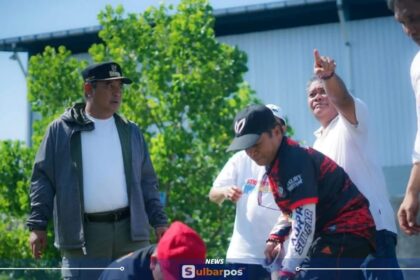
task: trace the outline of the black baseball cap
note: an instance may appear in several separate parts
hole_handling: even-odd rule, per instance
[[[103,63],[91,65],[87,67],[82,71],[82,75],[85,82],[90,82],[106,80],[121,80],[125,84],[131,84],[132,80],[123,76],[122,71],[120,65],[114,62],[105,62]]]
[[[234,139],[226,151],[234,151],[247,149],[255,144],[263,133],[268,131],[275,127],[276,121],[272,111],[267,107],[263,105],[250,105],[236,115],[234,122],[233,127],[235,133],[235,137]]]

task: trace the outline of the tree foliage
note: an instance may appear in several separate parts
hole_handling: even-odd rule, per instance
[[[28,211],[28,203],[29,199],[27,190],[28,188],[30,174],[33,158],[33,151],[21,143],[14,141],[1,141],[0,146],[0,209],[6,209],[18,217],[24,216]]]
[[[0,144],[0,267],[33,267],[41,265],[31,260],[31,255],[28,244],[28,231],[25,227],[25,223],[29,207],[29,202],[28,189],[32,164],[35,153],[33,148],[28,147],[22,143],[17,141],[1,141]],[[18,278],[21,279],[54,279],[58,277],[57,273],[46,273],[42,271],[13,271],[0,273],[0,279]],[[45,267],[56,266],[58,265],[58,254],[57,250],[48,250],[44,256],[46,260],[42,263]],[[53,244],[52,232],[50,231],[48,236],[49,244]]]
[[[71,52],[62,46],[57,49],[47,46],[42,54],[33,56],[30,59],[28,75],[28,98],[31,103],[32,110],[40,116],[37,121],[34,122],[32,139],[35,147],[39,145],[45,132],[45,129],[50,122],[57,117],[62,114],[64,109],[71,106],[76,101],[80,101],[84,98],[81,93],[83,82],[80,72],[83,68],[87,66],[87,62],[78,60],[72,56]]]

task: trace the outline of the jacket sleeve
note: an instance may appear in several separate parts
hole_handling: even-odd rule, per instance
[[[286,272],[288,275],[296,273],[296,268],[301,265],[303,261],[307,256],[309,249],[312,245],[315,230],[316,222],[316,204],[307,204],[297,208],[293,210],[292,215],[292,225],[289,244],[286,253],[282,263],[282,272]]]
[[[269,239],[272,240],[282,243],[287,239],[290,233],[291,229],[291,222],[287,216],[283,214],[281,214],[278,219],[276,223],[270,232]]]
[[[52,216],[53,210],[53,204],[55,193],[55,189],[53,185],[54,179],[53,180],[54,168],[54,124],[49,126],[37,153],[34,164],[31,178],[30,191],[30,215],[27,221],[27,226],[33,229],[40,230],[46,230],[48,221]]]
[[[158,187],[158,180],[151,161],[150,156],[147,145],[144,138],[142,134],[140,133],[142,148],[144,152],[144,156],[143,161],[141,167],[141,186],[144,198],[145,205],[147,214],[150,222],[153,227],[166,226],[168,222],[166,214],[163,209],[163,206],[161,202]]]

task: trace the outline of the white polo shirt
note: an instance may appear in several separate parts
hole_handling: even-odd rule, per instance
[[[340,114],[334,119],[330,123],[325,129],[321,127],[314,133],[317,138],[313,146],[317,150],[331,158],[346,171],[361,193],[369,200],[370,206],[370,210],[375,222],[377,231],[385,229],[397,233],[394,211],[390,203],[384,176],[381,168],[377,162],[375,156],[374,147],[371,142],[371,138],[369,135],[369,117],[366,105],[360,100],[353,97],[355,102],[356,114],[358,122],[357,126],[352,124]]]
[[[414,92],[416,101],[417,123],[417,132],[415,142],[414,149],[412,157],[413,163],[420,162],[420,50],[416,55],[412,62],[410,72],[412,85]]]

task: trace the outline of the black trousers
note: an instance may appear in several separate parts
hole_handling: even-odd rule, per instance
[[[295,279],[318,280],[343,280],[347,279],[351,280],[364,279],[363,272],[360,268],[361,265],[369,254],[373,252],[373,248],[367,239],[352,234],[344,233],[338,233],[340,234],[323,235],[316,237],[308,253],[308,258],[302,263],[301,267],[302,269]],[[309,270],[305,270],[305,268],[309,268]]]

